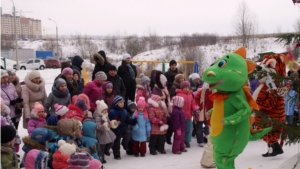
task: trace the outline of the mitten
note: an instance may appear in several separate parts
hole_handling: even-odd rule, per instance
[[[23,101],[23,99],[21,98],[17,98],[16,101],[18,103],[22,103]]]
[[[266,80],[266,84],[270,91],[271,90],[276,90],[277,88],[274,82],[274,81],[270,75],[268,73]]]
[[[165,131],[166,129],[167,131],[169,127],[166,123],[164,126]]]
[[[103,125],[106,130],[110,130],[108,126],[108,123],[106,122],[104,123],[103,124]]]
[[[11,100],[10,103],[10,105],[15,105],[16,104],[16,100]]]
[[[177,129],[176,132],[178,136],[181,136],[181,129]]]

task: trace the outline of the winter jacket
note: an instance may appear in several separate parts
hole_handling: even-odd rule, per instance
[[[203,81],[201,79],[199,83],[200,84],[195,84],[193,80],[190,78],[189,81],[190,85],[190,89],[194,92],[198,90],[198,88],[202,86],[203,85]]]
[[[147,138],[150,137],[151,126],[149,120],[149,119],[144,117],[144,113],[139,111],[137,119],[137,123],[136,125],[132,127],[132,138],[134,141],[143,142],[147,141]],[[133,113],[132,118],[136,118],[134,114]]]
[[[121,78],[117,75],[113,76],[115,77],[109,75],[108,73],[107,75],[107,81],[108,81],[112,82],[113,86],[113,90],[115,91],[116,95],[119,95],[123,97],[124,99],[126,94],[126,89],[123,81],[122,78]]]
[[[257,78],[256,78],[250,81],[250,87],[251,91],[250,91],[252,95],[253,93],[259,85],[259,82]]]
[[[297,92],[296,92],[293,90],[289,90],[286,96],[285,97],[285,112],[287,116],[294,116],[294,113],[295,111],[298,112],[297,104],[298,102],[298,96]]]
[[[78,87],[76,91],[75,90],[74,95],[78,95],[81,94],[84,88],[84,80],[81,76],[80,70],[79,72],[77,69],[73,69],[73,72],[77,72],[78,76],[78,80],[77,81]]]
[[[32,112],[31,115],[31,116],[29,120],[27,126],[28,124],[27,130],[29,135],[31,136],[31,133],[35,130],[33,129],[40,128],[44,125],[48,123],[46,122],[45,118],[41,117],[39,117]]]
[[[29,152],[26,157],[28,157],[25,160],[25,169],[50,169],[47,167],[48,159],[49,161],[49,156],[48,152],[44,151],[33,150]]]
[[[40,78],[41,82],[38,84],[36,84],[30,81],[28,77],[28,76],[25,77],[25,81],[26,85],[25,85],[22,90],[22,94],[24,110],[24,115],[25,119],[28,119],[30,116],[30,114],[34,107],[36,101],[40,103],[43,105],[45,105],[46,100],[47,96],[45,88],[45,81],[42,77]]]
[[[9,146],[5,144],[1,144],[1,168],[4,169],[16,169],[20,168],[18,166],[18,158],[15,152],[14,151],[13,147]]]
[[[22,94],[22,88],[20,84],[19,78],[16,76],[15,75],[15,79],[12,81],[10,82],[15,86],[16,90],[16,91],[19,97],[21,98]]]
[[[107,111],[109,112],[113,103],[114,97],[114,93],[116,92],[112,91],[110,94],[106,92],[106,86],[107,82],[104,82],[102,85],[102,94],[100,96],[98,100],[102,100],[106,103],[108,107]]]
[[[72,69],[74,69],[78,71],[79,71],[80,74],[82,69],[81,66],[84,61],[80,56],[74,56],[74,57],[71,61],[72,64],[71,65]]]
[[[116,138],[116,136],[112,131],[110,128],[105,128],[104,123],[111,124],[111,122],[109,118],[108,119],[108,115],[106,116],[101,115],[94,111],[93,116],[96,121],[97,128],[96,126],[97,131],[96,134],[99,141],[99,144],[102,145],[110,143],[113,143]]]
[[[191,90],[187,93],[180,89],[177,89],[176,91],[177,95],[175,96],[180,96],[184,98],[184,106],[182,108],[182,112],[183,110],[186,120],[187,120],[191,119],[193,114],[193,111],[197,110],[198,108],[196,104]]]
[[[173,72],[170,68],[169,68],[167,72],[165,73],[164,74],[167,79],[167,88],[170,92],[170,89],[175,79],[175,76],[180,73],[183,73],[176,68]]]
[[[94,80],[95,76],[96,73],[100,71],[102,71],[106,73],[107,74],[111,65],[107,60],[106,55],[102,56],[98,53],[95,53],[93,56],[94,61],[95,59],[96,64],[94,70],[92,74],[92,80]],[[99,59],[100,61],[101,59],[101,64],[98,63],[95,58]]]
[[[136,66],[134,66],[131,62],[130,65],[132,68],[135,74],[135,78],[132,78],[130,74],[129,69],[127,66],[127,64],[123,59],[121,65],[121,66],[118,67],[118,71],[117,72],[118,76],[122,78],[123,81],[127,92],[134,91],[136,90],[136,79],[135,79],[137,75]]]
[[[55,110],[54,106],[56,103],[60,105],[68,106],[71,102],[70,94],[68,90],[67,88],[67,90],[63,92],[60,91],[55,87],[53,85],[52,90],[52,91],[47,98],[46,102],[44,106],[45,109],[45,113],[50,114],[55,114]]]
[[[165,96],[165,99],[162,99],[162,100],[168,108],[168,112],[171,113],[172,109],[171,111],[171,106],[172,106],[170,102],[170,95],[167,89],[166,88],[162,89],[159,89],[155,83],[153,90],[152,88],[152,92],[151,94],[160,96],[162,96],[160,97]]]
[[[174,105],[173,110],[171,114],[171,119],[172,129],[175,133],[178,129],[181,129],[182,132],[185,132],[186,130],[186,120],[184,114],[182,110],[182,108],[175,106]]]
[[[171,98],[175,96],[176,96],[176,89],[180,89],[180,84],[178,82],[174,81],[169,91],[170,92],[170,96]]]
[[[84,114],[81,109],[74,105],[70,104],[68,107],[69,111],[64,115],[60,118],[63,119],[75,119],[80,121],[81,122],[84,117]]]
[[[213,101],[210,100],[209,97],[212,93],[208,88],[202,88],[195,96],[195,101],[196,103],[199,107],[200,113],[196,115],[195,116],[195,120],[198,121],[206,121],[206,124],[210,125],[210,120],[207,120],[205,114],[207,112],[211,109],[213,108]]]
[[[146,101],[151,97],[151,90],[149,85],[146,89],[145,86],[139,85],[137,85],[136,88],[136,95],[135,100],[138,101],[140,97],[144,97]],[[146,95],[146,90],[148,90],[148,95]]]
[[[52,163],[53,169],[67,169],[68,166],[71,166],[71,164],[66,161],[70,158],[70,156],[62,154],[58,149],[53,155],[53,161]]]
[[[136,124],[136,120],[130,118],[127,111],[123,108],[119,108],[117,105],[113,105],[110,111],[108,116],[110,120],[113,120],[120,121],[120,123],[117,128],[113,129],[112,130],[116,136],[122,135],[127,129],[129,124],[130,125],[134,125]]]
[[[2,82],[1,87],[1,97],[3,100],[6,106],[7,105],[10,109],[10,117],[12,118],[16,117],[15,110],[15,105],[11,105],[10,103],[11,101],[15,101],[18,97],[18,93],[17,95],[15,87],[12,83],[8,83],[4,84]]]
[[[90,101],[90,111],[94,112],[96,108],[96,103],[95,103],[98,99],[102,93],[103,91],[102,92],[102,87],[96,79],[94,79],[94,80],[86,84],[86,85],[83,90],[83,93],[87,95],[89,97]]]
[[[72,79],[72,81],[68,81],[65,77],[66,76],[60,75],[54,80],[54,84],[55,82],[58,78],[61,78],[65,80],[67,84],[67,87],[71,96],[71,98],[75,95],[77,94],[78,86],[78,82]]]
[[[148,99],[149,106],[148,111],[149,120],[151,125],[151,134],[156,134],[161,135],[166,134],[167,130],[161,131],[160,128],[162,125],[167,124],[167,118],[166,113],[167,115],[167,109],[165,104],[163,103],[165,102],[161,102],[161,105],[158,105],[158,103],[154,101],[150,98],[151,99]],[[164,122],[162,123],[164,124],[159,124],[160,121]]]
[[[10,110],[8,106],[4,105],[5,108],[4,109],[1,113],[1,116],[5,118],[7,123],[11,126],[15,128],[16,129],[14,124],[12,120],[11,119],[10,115],[8,114],[10,114]],[[18,130],[16,130],[17,132],[15,139],[15,143],[13,144],[18,145],[22,144],[21,143],[21,139],[19,135],[18,134]]]
[[[99,156],[97,151],[98,141],[96,137],[95,130],[96,132],[96,123],[91,121],[86,121],[88,122],[83,123],[83,127],[82,132],[83,130],[82,142],[83,146],[87,148],[88,149],[88,153],[95,158],[95,159],[100,160]]]

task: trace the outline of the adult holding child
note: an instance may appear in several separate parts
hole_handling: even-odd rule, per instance
[[[24,82],[25,80],[26,85],[23,87],[22,91],[23,107],[24,105],[23,126],[26,130],[27,128],[27,124],[26,124],[29,120],[31,111],[34,109],[35,102],[38,102],[43,105],[46,103],[47,96],[45,86],[45,81],[41,76],[41,75],[38,70],[33,70],[26,76]]]

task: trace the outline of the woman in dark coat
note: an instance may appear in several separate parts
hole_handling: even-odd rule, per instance
[[[137,75],[136,66],[134,66],[131,62],[131,57],[129,54],[125,54],[123,57],[122,63],[121,66],[118,67],[118,69],[117,73],[119,77],[121,77],[124,83],[126,90],[125,100],[126,104],[124,105],[127,105],[127,101],[130,100],[134,101],[135,100],[136,84],[136,77]]]
[[[97,53],[94,53],[93,56],[94,61],[96,62],[94,70],[92,74],[92,81],[95,77],[95,74],[100,71],[105,72],[107,74],[111,65],[107,60],[106,56],[105,51],[101,50]]]

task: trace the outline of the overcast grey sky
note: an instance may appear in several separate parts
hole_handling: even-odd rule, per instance
[[[59,34],[67,35],[74,34],[100,35],[117,34],[128,34],[146,35],[149,29],[155,30],[158,35],[178,35],[182,33],[192,33],[196,32],[201,33],[207,32],[212,33],[217,33],[220,35],[229,35],[233,34],[232,19],[236,12],[240,0],[14,0],[17,10],[22,10],[24,16],[42,20],[42,26],[46,29],[44,34],[55,34],[55,24],[46,18],[50,18],[56,21],[58,25]],[[293,25],[296,19],[300,17],[300,7],[293,5],[292,0],[248,0],[247,3],[250,9],[257,15],[259,26],[259,33],[272,33],[277,32],[278,28],[283,32],[290,31],[294,31]],[[12,5],[11,0],[1,0],[1,4],[3,13],[11,13],[12,9]],[[25,11],[30,11],[33,13],[25,13]]]

